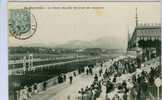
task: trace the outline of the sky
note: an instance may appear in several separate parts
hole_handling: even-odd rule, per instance
[[[128,32],[132,33],[135,27],[135,21],[136,9],[137,7],[138,19],[139,23],[160,23],[160,3],[9,3],[9,9],[21,8],[26,7],[43,7],[43,9],[31,9],[31,13],[35,16],[37,23],[37,30],[34,35],[30,38],[25,40],[18,40],[11,36],[9,36],[9,46],[15,46],[31,44],[63,44],[73,40],[77,40],[90,41],[100,38],[105,37],[110,38],[115,37],[119,40],[113,40],[116,41],[120,41],[121,45],[125,48],[127,44]],[[61,6],[68,7],[102,7],[102,9],[79,9],[81,10],[75,9],[47,9],[47,7],[63,7]]]

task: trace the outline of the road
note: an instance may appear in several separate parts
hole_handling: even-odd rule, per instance
[[[64,83],[55,85],[55,86],[49,88],[45,91],[41,92],[38,94],[32,96],[29,100],[69,100],[67,99],[70,95],[70,100],[78,100],[77,98],[79,94],[78,95],[78,91],[82,88],[86,88],[84,87],[89,86],[92,84],[94,76],[95,73],[99,73],[98,72],[100,68],[100,65],[97,65],[93,70],[94,74],[92,75],[87,75],[84,73],[80,75],[79,74],[76,78],[75,77],[73,82],[70,86],[69,81],[68,81]],[[109,68],[112,63],[112,61],[108,62],[105,62],[104,65],[103,70],[106,70],[104,69]],[[103,87],[103,94],[102,92],[101,98],[98,98],[98,100],[105,97],[105,87]],[[101,78],[100,76],[99,79]]]
[[[45,91],[41,92],[38,94],[32,96],[29,100],[69,100],[67,99],[70,95],[70,100],[77,100],[78,95],[78,91],[82,88],[86,88],[84,87],[89,86],[92,84],[95,72],[96,73],[98,73],[98,71],[100,67],[101,66],[98,66],[93,69],[94,74],[92,75],[87,75],[84,73],[80,75],[79,74],[76,78],[75,77],[73,82],[70,86],[69,81],[66,82],[61,84],[58,84],[54,86],[49,88]],[[102,69],[104,70],[106,70],[104,69],[109,67],[111,63],[107,62],[104,66],[107,66]],[[102,89],[105,90],[105,88]],[[104,97],[104,92],[103,95]]]
[[[28,100],[67,100],[67,96],[68,98],[69,94],[71,99],[69,100],[76,100],[75,98],[77,97],[78,93],[78,92],[81,88],[85,88],[88,84],[89,86],[93,80],[93,78],[92,80],[93,76],[88,76],[84,74],[84,75],[79,76],[75,79],[74,80],[72,84],[70,85],[68,80],[66,83],[59,84],[50,88],[45,91],[33,96],[31,99]]]
[[[41,92],[38,94],[32,96],[29,100],[69,100],[67,99],[70,95],[70,100],[77,100],[78,95],[78,91],[82,88],[85,88],[86,86],[90,86],[91,83],[92,85],[94,75],[87,75],[84,73],[80,75],[79,75],[75,78],[74,79],[72,84],[70,85],[68,80],[67,82],[60,84],[58,84],[54,86],[49,88],[45,91]],[[97,73],[99,68],[100,67],[98,67],[94,69],[94,73]]]

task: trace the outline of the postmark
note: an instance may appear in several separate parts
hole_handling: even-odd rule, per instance
[[[32,37],[35,33],[37,29],[37,24],[35,16],[32,13],[31,15],[30,9],[10,9],[9,12],[9,31],[10,35],[17,39],[22,40],[28,39],[28,38]]]

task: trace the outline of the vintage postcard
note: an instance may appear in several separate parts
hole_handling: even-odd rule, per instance
[[[61,1],[36,1],[29,0],[24,1],[22,0],[14,1],[12,0],[8,2],[8,62],[9,92],[9,100],[162,100],[161,59],[161,35],[160,12],[160,1],[100,1],[67,1],[69,0]]]

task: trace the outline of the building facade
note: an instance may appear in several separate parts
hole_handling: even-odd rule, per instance
[[[144,60],[148,60],[154,57],[160,56],[161,48],[161,28],[160,24],[138,24],[135,28],[131,37],[128,42],[128,50],[133,51],[131,50],[135,51],[134,50],[136,51],[138,56],[140,56],[141,54],[142,58],[140,59]]]

